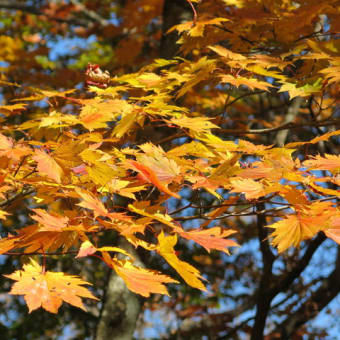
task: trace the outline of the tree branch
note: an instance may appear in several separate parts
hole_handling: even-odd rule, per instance
[[[18,199],[21,199],[28,195],[29,195],[35,192],[36,189],[34,187],[28,186],[30,187],[25,187],[20,191],[14,194],[6,199],[2,201],[0,201],[0,208],[4,208],[4,207],[8,206]]]
[[[305,301],[294,313],[289,315],[287,318],[279,327],[275,332],[281,333],[281,339],[289,339],[293,338],[293,334],[304,324],[315,317],[321,310],[325,307],[339,294],[340,290],[340,249],[338,245],[338,253],[335,268],[331,274],[326,278],[322,282],[320,287],[316,291],[311,294],[310,298]]]
[[[297,97],[292,100],[292,101],[288,109],[287,115],[285,116],[285,120],[284,124],[288,124],[294,121],[300,110],[301,104],[302,106],[303,98],[301,97]],[[286,139],[288,135],[288,129],[284,129],[279,131],[275,139],[275,144],[276,144],[281,147],[285,145]]]
[[[70,4],[71,3],[75,6],[80,9],[83,14],[91,21],[97,22],[98,23],[103,26],[107,26],[109,23],[108,21],[99,15],[94,11],[88,9],[81,3],[77,0],[70,0]]]
[[[259,286],[257,293],[256,312],[254,324],[251,333],[251,340],[259,340],[263,339],[264,335],[264,330],[272,299],[272,297],[267,294],[268,288],[268,284],[271,280],[273,275],[272,272],[272,268],[275,258],[270,249],[267,238],[267,233],[264,228],[266,224],[266,219],[264,214],[259,214],[257,217],[257,221],[258,237],[262,254],[263,265],[263,269]],[[264,202],[257,205],[257,210],[261,211],[264,210]]]
[[[134,293],[129,290],[121,277],[117,275],[114,271],[111,271],[108,281],[106,292],[104,297],[102,300],[103,305],[100,315],[95,338],[97,340],[132,340],[138,316],[142,306],[142,299]],[[126,250],[134,256],[136,265],[143,267],[143,265],[136,250],[125,239],[120,238],[118,243],[121,248]]]
[[[106,20],[101,18],[98,22],[98,18],[94,18],[92,14],[87,9],[85,12],[83,7],[81,10],[86,18],[87,19],[80,19],[75,17],[67,19],[65,18],[59,18],[51,16],[38,9],[34,6],[19,2],[12,1],[0,0],[0,9],[15,10],[19,10],[28,13],[36,15],[40,15],[45,16],[50,19],[57,22],[71,24],[79,26],[88,27],[90,22],[95,22],[100,23],[102,26],[105,20],[105,25],[108,24]]]
[[[306,251],[302,257],[297,263],[293,269],[283,277],[278,277],[278,283],[268,293],[274,297],[281,292],[286,291],[296,278],[300,276],[300,275],[305,269],[308,265],[314,254],[318,248],[324,241],[326,237],[323,232],[319,232],[319,233],[309,244]]]
[[[250,129],[246,130],[242,129],[214,129],[214,132],[218,134],[223,133],[227,133],[240,135],[253,134],[265,134],[282,130],[299,129],[306,127],[312,127],[333,126],[340,127],[340,119],[328,119],[330,120],[317,121],[305,122],[302,124],[298,124],[290,122],[280,125],[276,127],[263,129]]]

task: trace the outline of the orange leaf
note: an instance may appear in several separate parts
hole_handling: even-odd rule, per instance
[[[332,239],[337,243],[340,244],[340,215],[337,215],[332,218],[331,217],[330,228],[325,231],[326,236]]]
[[[337,243],[340,244],[340,229],[328,229],[325,233],[327,237],[332,239],[333,240]]]
[[[172,196],[179,199],[181,198],[178,194],[171,191],[160,181],[153,170],[147,166],[132,160],[128,160],[128,165],[129,163],[132,169],[132,170],[136,171],[141,175],[142,179],[156,186],[159,190]]]
[[[54,158],[45,152],[41,150],[35,150],[35,156],[31,157],[37,162],[37,166],[38,172],[48,176],[51,179],[57,182],[57,183],[61,183],[61,179],[63,175],[64,174],[62,169],[54,159]]]
[[[233,189],[229,192],[234,192],[238,193],[240,192],[245,194],[245,198],[248,199],[255,199],[266,195],[266,193],[262,184],[262,183],[255,181],[251,179],[243,179],[239,178],[237,179],[233,179],[230,181],[232,185]]]
[[[331,218],[334,216],[335,210],[329,202],[316,202],[308,206],[302,206],[297,212],[297,214],[289,215],[286,218],[268,226],[269,228],[273,228],[276,230],[270,235],[274,237],[272,244],[277,247],[279,252],[283,252],[291,246],[299,246],[300,242],[306,239],[312,238],[317,233],[328,228]]]
[[[94,254],[96,251],[97,253],[97,248],[89,241],[87,240],[82,243],[77,255],[76,258],[86,257],[86,256]]]
[[[82,302],[81,297],[97,299],[90,291],[82,286],[90,284],[75,276],[65,274],[61,272],[44,272],[42,267],[32,259],[30,263],[23,266],[23,270],[19,270],[9,275],[3,275],[15,281],[16,281],[12,287],[10,294],[15,295],[23,295],[30,312],[41,307],[52,313],[57,313],[63,301],[82,309],[86,310]]]
[[[14,162],[18,162],[22,156],[28,155],[31,152],[29,148],[25,146],[20,145],[20,143],[15,144],[13,139],[0,134],[0,156],[5,156],[8,158],[13,160]]]
[[[197,269],[186,262],[182,261],[177,257],[175,252],[174,247],[177,242],[177,235],[169,236],[165,236],[163,232],[161,232],[158,237],[159,245],[159,253],[177,272],[184,280],[187,284],[195,288],[206,291],[204,284],[199,280],[203,279],[200,273]]]
[[[231,230],[224,230],[220,227],[214,227],[209,229],[203,230],[194,230],[180,233],[181,236],[187,239],[192,240],[204,247],[209,253],[211,249],[219,250],[229,254],[229,252],[225,247],[238,246],[238,245],[235,241],[223,239],[230,235],[235,233],[237,231]]]
[[[40,229],[40,231],[62,231],[62,229],[66,228],[68,224],[69,220],[69,218],[65,216],[61,216],[56,214],[52,215],[41,209],[31,209],[37,214],[30,217],[45,227]]]
[[[93,210],[93,212],[96,219],[99,216],[107,216],[108,212],[103,203],[93,194],[92,193],[83,191],[76,188],[77,189],[75,189],[77,193],[84,201],[80,203],[76,204],[79,206],[88,209]]]
[[[125,261],[113,260],[112,263],[114,269],[117,273],[124,281],[130,290],[145,297],[149,297],[151,293],[155,293],[169,295],[164,283],[177,283],[179,282],[171,278],[156,271],[146,269],[133,266],[130,261]]]
[[[325,158],[319,155],[315,157],[311,160],[303,161],[303,165],[311,169],[312,170],[323,170],[336,171],[340,170],[340,156],[325,154]]]

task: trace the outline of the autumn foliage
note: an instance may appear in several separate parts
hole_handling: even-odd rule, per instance
[[[135,26],[138,32],[119,42],[113,60],[99,66],[96,61],[71,72],[78,75],[63,82],[57,69],[53,84],[43,77],[43,66],[32,74],[32,80],[15,72],[19,64],[28,64],[31,52],[25,46],[33,36],[24,42],[13,36],[0,36],[0,44],[8,49],[0,55],[8,63],[0,69],[4,103],[1,107],[0,154],[0,218],[8,231],[0,240],[0,254],[11,256],[26,255],[31,258],[5,277],[14,281],[10,294],[23,296],[30,312],[40,307],[52,313],[57,313],[63,301],[85,310],[82,298],[97,299],[96,286],[88,290],[89,283],[73,272],[68,273],[49,269],[48,257],[67,256],[75,262],[90,257],[115,271],[132,292],[148,297],[153,293],[169,295],[168,286],[185,285],[205,291],[210,283],[201,269],[197,269],[193,260],[183,256],[178,245],[185,242],[187,248],[199,246],[209,253],[216,251],[228,254],[235,252],[243,245],[242,219],[265,216],[265,224],[260,227],[261,249],[277,256],[294,248],[298,249],[320,234],[340,244],[340,211],[337,203],[340,197],[339,114],[339,76],[340,72],[339,1],[224,1],[220,0],[184,1],[191,19],[177,24],[167,34],[177,34],[178,53],[171,58],[160,58],[153,49],[160,33],[141,35],[149,21],[161,14],[159,1],[143,0],[139,5],[148,15],[141,17],[132,11],[137,2],[129,1],[122,15],[130,15],[123,25]],[[125,244],[158,259],[163,266],[141,265]],[[18,207],[27,209],[23,224],[18,228],[12,225]],[[107,36],[121,35],[124,29],[108,25],[105,30]],[[74,8],[65,6],[64,18],[73,18]],[[150,49],[150,54],[143,54],[143,45]],[[76,82],[68,86],[70,79]]]

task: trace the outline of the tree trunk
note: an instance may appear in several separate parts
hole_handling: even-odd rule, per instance
[[[137,321],[142,305],[142,300],[140,297],[128,290],[123,280],[112,271],[109,278],[106,293],[103,304],[97,327],[95,340],[132,340]],[[163,16],[162,35],[160,50],[160,57],[170,59],[176,55],[178,48],[176,42],[179,37],[176,31],[169,34],[166,33],[171,27],[180,23],[187,15],[186,19],[190,20],[191,11],[186,2],[182,0],[164,0]],[[125,241],[121,241],[125,244],[119,246],[125,249],[134,256],[137,261],[136,265],[143,266],[135,250]]]
[[[138,296],[130,291],[129,291],[124,282],[116,273],[112,271],[109,280],[105,299],[100,319],[97,328],[96,340],[132,340],[136,324],[137,319],[141,309],[141,302]]]
[[[106,291],[97,327],[95,339],[98,340],[132,340],[138,317],[141,310],[143,301],[142,298],[128,289],[123,279],[112,270],[109,277]],[[144,267],[135,249],[125,240],[125,239],[121,238],[118,242],[118,246],[133,255],[135,259],[135,266]]]

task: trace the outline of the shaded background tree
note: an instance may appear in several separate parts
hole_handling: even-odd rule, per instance
[[[219,129],[213,127],[213,133],[225,141],[246,140],[258,145],[282,146],[288,143],[307,141],[339,128],[338,90],[339,20],[339,1],[203,1],[199,2],[142,0],[138,1],[0,1],[1,15],[0,58],[3,105],[10,105],[13,98],[28,97],[36,92],[35,88],[61,91],[77,87],[77,98],[92,98],[93,94],[84,87],[86,66],[89,62],[109,71],[112,77],[135,72],[138,79],[141,69],[159,76],[166,69],[169,89],[163,92],[169,105],[180,106],[193,113],[193,117],[208,116]],[[193,339],[241,339],[250,334],[252,339],[277,338],[331,338],[326,331],[335,332],[336,305],[330,303],[339,293],[339,263],[337,246],[321,232],[297,248],[291,248],[280,254],[270,246],[268,226],[288,214],[296,191],[277,198],[274,191],[263,196],[233,187],[234,192],[245,192],[243,199],[222,187],[215,196],[214,180],[223,174],[234,171],[235,164],[227,161],[217,168],[209,183],[194,183],[193,190],[183,189],[180,200],[168,204],[171,216],[185,227],[198,227],[204,224],[228,226],[238,231],[235,238],[242,247],[233,251],[231,256],[213,252],[208,255],[203,248],[180,241],[181,258],[195,265],[208,280],[209,294],[183,285],[170,288],[171,297],[154,296],[146,301],[128,290],[119,277],[92,258],[76,262],[66,256],[47,259],[51,267],[80,274],[95,285],[95,293],[102,299],[100,304],[88,302],[88,313],[64,305],[56,317],[39,310],[29,315],[23,301],[4,294],[1,301],[3,332],[10,339],[50,339],[67,334],[70,338],[129,339],[134,332],[136,338]],[[137,127],[115,145],[139,145],[150,140],[167,151],[197,138],[188,128],[163,124],[151,119]],[[3,237],[27,224],[33,192],[7,193],[0,207],[14,214],[1,223]],[[1,108],[4,122],[18,125],[26,123],[26,127],[47,108],[47,102],[35,95],[27,104]],[[295,146],[294,158],[303,160],[306,154],[338,154],[338,137]],[[308,183],[300,183],[298,189],[306,191],[309,202],[320,199],[336,202],[338,178],[334,172],[331,180],[321,187],[307,191]],[[173,273],[163,262],[138,248],[134,255],[146,266]],[[146,89],[159,79],[145,79],[145,87],[132,83],[127,95],[136,98],[150,94]],[[245,170],[254,168],[259,157],[249,144],[249,152],[244,152],[240,161]],[[24,259],[2,256],[1,273],[12,273]],[[52,140],[59,134],[61,128],[47,127],[41,131],[41,141]],[[50,98],[50,103],[65,111],[72,105],[67,100]],[[124,244],[113,231],[102,236],[116,244]],[[140,200],[155,200],[159,198],[157,192],[149,190]],[[298,179],[283,173],[276,180],[284,184]],[[154,323],[149,331],[145,333],[146,324],[155,318],[151,315],[161,318],[161,324]],[[312,320],[323,310],[324,328]],[[319,166],[317,176],[331,177],[327,169]],[[157,58],[173,59],[172,63],[159,60],[159,67],[151,66]],[[10,282],[2,277],[3,293],[9,290]],[[266,176],[249,171],[249,178],[260,179]],[[276,163],[287,162],[286,155],[277,156]],[[6,86],[5,82],[15,82],[24,87]],[[119,206],[130,202],[120,197]],[[205,150],[197,150],[195,154],[204,155]],[[181,24],[167,34],[168,30],[176,24]],[[204,122],[198,121],[198,131]]]

